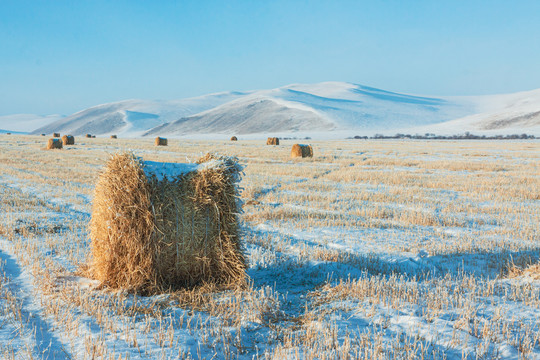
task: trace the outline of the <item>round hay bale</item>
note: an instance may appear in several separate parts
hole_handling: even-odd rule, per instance
[[[90,136],[93,138],[96,138],[96,136],[94,135]]]
[[[168,144],[168,140],[165,138],[160,137],[156,137],[155,140],[155,146],[167,146]]]
[[[111,135],[110,138],[113,139],[117,139],[117,135]]]
[[[62,141],[63,145],[74,145],[75,143],[74,136],[70,135],[65,135],[62,137]]]
[[[50,138],[47,143],[47,148],[48,150],[53,149],[61,149],[63,148],[63,144],[61,140],[56,138]]]
[[[169,289],[188,288],[204,283],[213,283],[223,285],[236,285],[245,281],[246,266],[239,239],[239,224],[237,216],[240,209],[236,184],[240,178],[241,168],[234,158],[207,156],[199,160],[200,164],[180,164],[145,162],[130,153],[114,155],[101,173],[96,186],[90,226],[91,252],[90,275],[107,286],[145,293],[153,293]]]
[[[86,134],[85,137],[88,138],[92,138],[92,135],[90,134]]]
[[[60,138],[60,133],[53,133],[53,137],[56,138]]]
[[[275,137],[269,137],[266,144],[269,145],[279,145],[279,138]]]
[[[41,136],[46,136],[46,134],[42,133]]]
[[[237,141],[238,140],[236,136],[232,136],[230,140],[233,141]]]
[[[11,133],[9,132],[7,132],[6,135],[11,135]]]
[[[292,158],[299,157],[305,158],[306,157],[313,157],[313,150],[311,145],[298,144],[294,144],[291,151],[291,156]]]

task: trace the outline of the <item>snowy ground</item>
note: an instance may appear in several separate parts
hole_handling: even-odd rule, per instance
[[[293,161],[289,157],[291,142],[283,141],[281,146],[265,146],[259,141],[170,141],[169,147],[155,148],[149,140],[76,139],[76,145],[57,151],[44,151],[44,137],[0,135],[0,358],[86,359],[253,358],[426,358],[540,359],[540,273],[524,270],[540,258],[540,145],[539,141],[491,142],[341,141],[313,142],[315,158]],[[243,179],[243,241],[249,264],[250,286],[233,291],[214,291],[208,288],[144,297],[109,290],[82,275],[88,254],[87,226],[90,216],[93,187],[99,171],[111,153],[130,149],[148,161],[192,161],[208,150],[238,156],[246,167]]]

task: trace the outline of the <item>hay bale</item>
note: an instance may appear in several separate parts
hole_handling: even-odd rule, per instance
[[[60,133],[53,133],[53,137],[56,138],[60,138]]]
[[[279,138],[275,137],[269,137],[266,144],[269,145],[279,145]]]
[[[96,138],[96,136],[94,135],[90,136],[93,138]]]
[[[11,133],[9,132],[7,132],[6,135],[11,135]]]
[[[168,144],[168,140],[166,138],[156,137],[155,140],[155,146],[167,146]]]
[[[237,141],[238,140],[236,136],[232,136],[230,140],[233,141]]]
[[[41,136],[46,136],[46,134],[42,133]]]
[[[88,138],[92,138],[92,135],[90,134],[86,134],[85,137]]]
[[[291,151],[291,156],[292,158],[299,157],[305,158],[306,157],[313,157],[313,150],[311,145],[298,144],[294,144]]]
[[[61,149],[63,148],[63,144],[61,140],[56,138],[51,138],[48,140],[47,147],[48,150],[53,149]]]
[[[188,288],[204,283],[234,285],[244,283],[246,264],[241,250],[238,233],[239,229],[237,214],[240,208],[236,183],[239,179],[241,168],[233,158],[206,156],[196,164],[180,164],[144,162],[130,153],[114,155],[100,175],[96,186],[90,226],[91,250],[92,258],[89,268],[91,276],[108,286],[146,293],[153,293],[167,289]]]
[[[74,136],[70,135],[65,135],[62,137],[62,141],[63,145],[74,145],[75,143]]]
[[[110,138],[113,139],[117,139],[117,135],[111,135]]]

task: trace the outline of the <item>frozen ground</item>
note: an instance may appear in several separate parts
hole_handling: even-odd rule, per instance
[[[294,161],[289,158],[291,142],[283,141],[281,146],[265,146],[259,141],[220,142],[170,141],[168,147],[155,147],[147,140],[76,139],[76,145],[57,151],[44,151],[43,137],[0,135],[0,280],[0,358],[118,359],[233,358],[313,358],[540,359],[540,274],[522,270],[539,261],[540,219],[540,143],[536,141],[496,142],[334,141],[313,143],[315,158]],[[88,253],[87,231],[94,183],[109,154],[129,149],[148,161],[187,162],[210,150],[239,157],[245,168],[243,187],[242,239],[249,264],[250,285],[237,290],[218,291],[208,288],[145,297],[110,291],[83,275]]]

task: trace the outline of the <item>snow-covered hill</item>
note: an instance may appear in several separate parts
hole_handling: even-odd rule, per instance
[[[0,133],[3,132],[24,133],[45,125],[56,121],[64,117],[60,115],[52,115],[46,116],[30,114],[16,114],[14,115],[10,115],[0,116]]]
[[[525,133],[540,136],[540,89],[536,90],[504,95],[498,95],[464,98],[468,101],[474,103],[477,110],[475,113],[449,121],[422,128],[422,130],[439,134],[454,134],[458,128],[462,132],[468,131],[473,133],[494,134],[510,134]]]
[[[224,133],[247,134],[259,134],[271,132],[291,132],[318,130],[333,130],[336,126],[330,119],[308,107],[297,106],[293,103],[289,104],[275,99],[263,97],[249,97],[230,102],[205,112],[180,119],[151,129],[144,135],[155,135],[166,134],[170,136],[180,136],[188,134],[215,134]]]
[[[60,120],[34,130],[31,134],[58,132],[79,135],[89,133],[98,135],[117,134],[127,137],[136,137],[156,126],[215,107],[244,95],[244,93],[232,92],[218,93],[199,97],[170,101],[128,100],[99,105],[83,110]]]
[[[244,92],[227,92],[173,101],[128,100],[95,106],[36,129],[33,134],[57,132],[79,135],[90,133],[98,135],[117,134],[124,137],[151,136],[157,135],[174,137],[215,135],[220,136],[241,135],[248,137],[265,136],[270,134],[300,136],[325,137],[329,138],[356,135],[435,132],[456,134],[465,132],[506,134],[519,132],[540,135],[540,90],[504,95],[465,97],[430,97],[401,94],[345,82],[325,82],[314,84],[295,84],[275,89]]]
[[[399,127],[432,124],[451,119],[471,113],[471,106],[465,102],[455,102],[442,99],[413,96],[394,93],[349,83],[329,82],[312,85],[292,85],[277,89],[257,91],[202,113],[182,118],[155,128],[145,134],[150,135],[178,136],[194,134],[228,134],[233,133],[242,135],[270,133],[329,136],[336,133],[340,136],[349,132],[376,132],[382,130],[392,130]]]

